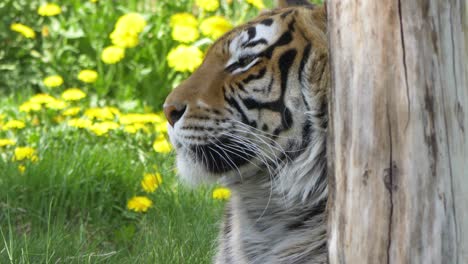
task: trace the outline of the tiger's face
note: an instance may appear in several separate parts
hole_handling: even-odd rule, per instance
[[[170,125],[168,131],[170,139],[177,152],[177,167],[182,177],[192,182],[223,178],[230,182],[238,182],[263,172],[272,175],[279,172],[283,166],[305,151],[308,141],[313,140],[312,131],[323,127],[314,115],[322,115],[324,110],[324,77],[328,61],[325,27],[325,15],[323,9],[298,7],[275,10],[261,15],[256,19],[231,31],[214,43],[207,53],[203,63],[190,77],[172,91],[165,101],[164,110]]]

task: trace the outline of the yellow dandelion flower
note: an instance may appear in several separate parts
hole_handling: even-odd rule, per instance
[[[115,46],[109,46],[103,49],[102,53],[101,54],[101,59],[104,63],[109,64],[114,64],[122,60],[125,56],[125,49],[121,47],[117,46],[113,45]]]
[[[194,41],[198,39],[199,37],[199,32],[197,28],[192,26],[181,25],[177,25],[172,28],[172,32],[171,35],[174,40],[184,43],[189,43]]]
[[[49,102],[45,104],[45,107],[49,109],[56,110],[61,110],[67,107],[67,103],[66,102],[61,100],[56,99],[54,100]]]
[[[231,196],[231,191],[227,188],[221,187],[219,187],[214,189],[212,195],[213,199],[222,200],[226,200],[230,198]]]
[[[175,71],[184,72],[192,72],[202,64],[203,58],[203,54],[201,50],[193,46],[180,45],[173,49],[168,53],[167,58],[169,67],[173,68]]]
[[[204,35],[208,36],[211,38],[216,39],[223,35],[225,33],[233,28],[233,25],[225,18],[221,16],[213,16],[206,19],[201,22],[200,29]]]
[[[18,171],[22,174],[25,172],[26,168],[26,166],[22,164],[21,163],[18,167]]]
[[[197,20],[194,15],[193,15],[189,13],[176,13],[170,17],[170,25],[171,27],[175,27],[177,25],[196,27],[198,27],[198,23]]]
[[[127,114],[121,115],[119,120],[121,124],[125,124],[144,123],[154,123],[159,122],[161,121],[161,117],[159,115],[150,113],[148,114],[131,113]]]
[[[264,9],[265,7],[265,3],[264,5],[263,0],[246,0],[246,2],[254,6],[255,7],[260,10],[260,9]]]
[[[170,144],[163,135],[159,135],[155,140],[153,144],[153,148],[156,152],[161,153],[167,153],[171,151],[171,149],[172,149]]]
[[[128,133],[133,134],[137,133],[138,131],[142,131],[146,133],[148,133],[150,132],[147,126],[143,124],[135,123],[136,124],[127,125],[124,127],[124,131]]]
[[[96,71],[89,69],[84,69],[79,72],[77,77],[78,79],[79,80],[86,83],[93,83],[97,80],[98,76],[98,74]]]
[[[42,108],[41,104],[32,102],[31,101],[27,101],[19,106],[19,111],[21,112],[25,112],[27,113],[32,112],[36,112],[41,110]]]
[[[72,118],[74,119],[70,119],[67,123],[67,125],[72,127],[79,128],[87,128],[92,126],[92,121],[91,121],[87,119],[77,118]]]
[[[219,1],[217,0],[195,0],[195,4],[199,7],[206,11],[214,11],[218,9],[219,7]]]
[[[148,193],[151,193],[155,191],[159,186],[162,182],[162,178],[160,174],[158,173],[145,173],[143,178],[141,182],[141,185],[144,191]]]
[[[10,29],[13,31],[17,32],[24,36],[24,37],[34,39],[35,37],[35,33],[33,29],[23,24],[19,23],[14,23],[10,25]]]
[[[114,119],[114,114],[111,108],[107,107],[104,107],[100,108],[90,108],[85,111],[84,115],[90,119],[110,120]]]
[[[86,93],[85,93],[81,90],[77,88],[70,88],[66,90],[65,90],[61,95],[62,98],[67,101],[77,101],[82,99],[86,97]]]
[[[97,0],[88,0],[93,3],[97,3],[99,1]]]
[[[81,111],[81,107],[73,107],[69,108],[63,111],[62,114],[64,116],[75,116]]]
[[[34,148],[30,147],[16,147],[14,151],[14,155],[13,160],[16,161],[20,161],[29,159],[29,160],[33,161],[37,161],[38,158],[36,154],[36,150]]]
[[[15,145],[17,143],[13,140],[9,139],[0,139],[0,147],[11,146]]]
[[[38,14],[42,16],[53,16],[57,15],[61,13],[61,8],[57,4],[51,3],[46,3],[41,6],[40,6],[38,10]]]
[[[118,19],[115,25],[115,28],[121,30],[129,32],[133,32],[137,34],[142,32],[147,23],[143,16],[137,13],[128,13],[118,18]]]
[[[63,78],[61,76],[57,75],[52,75],[45,78],[44,78],[43,82],[46,87],[52,88],[57,87],[63,84]]]
[[[29,99],[29,102],[39,104],[47,104],[47,103],[55,101],[57,99],[52,96],[48,94],[40,93],[42,94],[37,94],[33,96]]]
[[[125,29],[117,28],[110,34],[110,38],[113,44],[119,47],[126,48],[132,48],[138,45],[139,42],[138,35],[136,32]]]
[[[111,130],[115,130],[115,129],[119,128],[119,124],[118,124],[114,122],[107,121],[105,122],[96,123],[89,127],[87,128],[95,134],[99,136],[101,136],[107,133]]]
[[[9,120],[4,124],[2,129],[4,130],[19,129],[23,129],[25,127],[25,123],[23,121],[17,120]]]
[[[153,202],[148,198],[144,196],[134,196],[136,197],[132,197],[127,203],[127,208],[136,212],[147,212],[149,208],[153,205]]]
[[[43,26],[41,30],[41,33],[43,37],[48,37],[50,33],[49,28],[48,26]]]

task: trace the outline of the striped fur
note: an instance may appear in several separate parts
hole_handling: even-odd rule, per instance
[[[326,100],[329,84],[329,78],[325,11],[320,7],[292,7],[278,9],[264,13],[256,19],[229,32],[210,48],[203,63],[197,71],[171,93],[166,100],[165,107],[173,106],[183,110],[178,111],[169,130],[170,139],[177,151],[177,164],[182,178],[193,183],[217,181],[231,188],[233,195],[227,206],[217,245],[216,263],[325,263],[327,259],[326,236],[326,210],[327,188],[325,146],[325,133],[327,124]]]

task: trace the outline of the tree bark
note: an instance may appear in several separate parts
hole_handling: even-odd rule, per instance
[[[332,79],[332,88],[329,98],[329,127],[328,150],[330,178],[329,221],[329,263],[425,263],[468,263],[468,39],[467,8],[465,0],[436,1],[432,0],[407,1],[373,0],[354,1],[346,0],[334,1],[328,0],[327,7]]]

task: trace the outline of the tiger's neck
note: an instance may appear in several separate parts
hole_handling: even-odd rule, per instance
[[[325,211],[327,194],[326,177],[324,150],[312,153],[310,151],[316,151],[317,147],[299,156],[294,164],[287,165],[280,174],[275,175],[273,179],[266,173],[261,173],[231,187],[233,191],[233,196],[226,209],[226,213],[220,237],[220,245],[216,263],[317,263],[326,262],[326,218]],[[291,183],[299,183],[299,186],[289,185],[287,177],[297,177]],[[312,154],[322,156],[311,158]],[[304,164],[308,162],[308,167]]]

